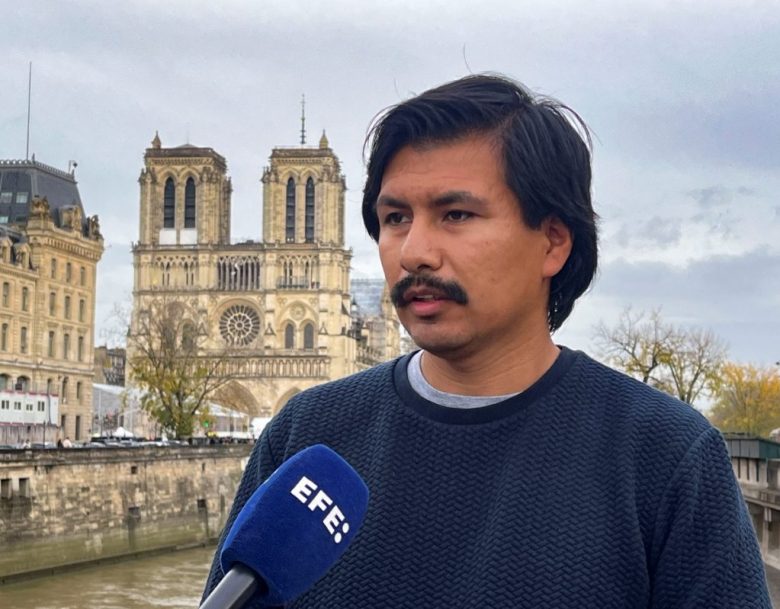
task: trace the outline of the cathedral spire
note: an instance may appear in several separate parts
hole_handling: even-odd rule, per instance
[[[301,107],[301,135],[300,144],[304,146],[306,142],[305,121],[305,94],[302,94]]]

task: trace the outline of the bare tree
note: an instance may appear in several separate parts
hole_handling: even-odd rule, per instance
[[[148,302],[144,310],[138,311],[128,338],[128,364],[133,384],[143,391],[139,404],[165,430],[178,438],[191,436],[197,423],[209,421],[209,399],[231,380],[222,373],[229,351],[207,351],[206,346],[208,324],[203,314],[179,301],[160,298]]]
[[[109,347],[125,347],[132,313],[132,294],[126,293],[123,298],[114,301],[111,310],[103,320],[103,326],[100,332],[100,339]]]
[[[664,384],[664,368],[670,357],[673,329],[662,321],[659,310],[654,310],[647,314],[641,311],[635,313],[630,307],[623,310],[616,326],[610,327],[600,321],[595,328],[595,334],[597,349],[602,358],[610,364],[647,384],[658,387]]]
[[[700,395],[716,381],[726,354],[725,344],[711,331],[697,328],[682,330],[675,330],[673,345],[666,366],[668,374],[664,389],[684,402],[692,405]]]
[[[676,327],[664,321],[659,310],[634,312],[627,307],[622,313],[617,324],[613,328],[601,322],[595,328],[596,347],[600,356],[609,364],[646,383],[670,394],[689,404],[693,404],[712,383],[726,354],[725,344],[709,330]]]

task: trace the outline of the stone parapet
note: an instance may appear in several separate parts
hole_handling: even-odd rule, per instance
[[[224,525],[238,484],[251,450],[252,445],[210,445],[199,447],[165,447],[0,451],[0,574],[0,583],[63,566],[174,547],[205,543],[218,537]]]

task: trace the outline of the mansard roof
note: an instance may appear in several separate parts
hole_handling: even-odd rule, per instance
[[[60,213],[63,209],[79,207],[83,219],[85,216],[73,170],[69,173],[37,161],[33,158],[32,160],[0,160],[0,225],[10,224],[25,225],[30,216],[31,205],[34,197],[47,198],[51,216],[58,225],[60,221]]]

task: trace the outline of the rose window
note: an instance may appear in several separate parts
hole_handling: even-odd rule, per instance
[[[228,308],[222,315],[220,321],[220,331],[223,338],[229,345],[246,345],[252,342],[258,336],[260,322],[258,313],[253,308],[242,305],[235,305]]]

